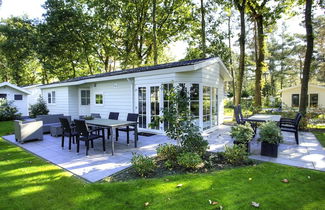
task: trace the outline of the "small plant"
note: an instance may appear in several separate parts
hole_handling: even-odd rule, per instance
[[[50,112],[49,111],[47,107],[47,105],[43,98],[40,96],[38,99],[37,103],[32,105],[31,105],[30,109],[30,113],[31,117],[36,117],[38,115],[46,115]]]
[[[91,116],[84,116],[83,119],[86,120],[93,120],[95,118]]]
[[[260,136],[259,141],[264,142],[271,144],[277,144],[281,143],[283,139],[280,128],[277,126],[276,122],[270,122],[272,121],[264,123],[260,127],[260,133],[259,131]]]
[[[181,153],[179,157],[177,159],[178,164],[183,167],[187,169],[196,169],[203,166],[203,162],[201,158],[197,153],[189,152],[183,152],[185,153]]]
[[[0,99],[0,121],[4,121],[13,120],[17,119],[21,117],[21,115],[18,111],[17,107],[13,106],[12,101],[8,101],[5,99]]]
[[[231,137],[234,138],[237,143],[242,144],[246,144],[251,141],[254,135],[254,131],[249,123],[245,123],[244,125],[238,125],[231,128]]]
[[[157,151],[157,155],[160,159],[165,160],[176,160],[178,155],[180,151],[180,147],[176,145],[170,144],[160,144],[156,150]]]
[[[157,167],[155,162],[154,159],[144,155],[133,153],[133,158],[132,156],[131,162],[137,174],[142,177],[146,176],[154,172]]]
[[[243,165],[246,161],[247,163],[248,158],[248,154],[246,151],[246,147],[243,145],[235,145],[232,147],[226,147],[223,155],[225,159],[225,162],[231,165],[237,166],[239,165]]]
[[[193,129],[189,129],[187,134],[183,135],[181,138],[181,145],[184,151],[189,152],[197,153],[202,158],[208,148],[208,141],[204,139],[199,131],[195,129],[199,129],[197,128],[191,128]]]

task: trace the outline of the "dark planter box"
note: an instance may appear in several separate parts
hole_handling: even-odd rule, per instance
[[[261,155],[265,156],[276,157],[278,156],[278,144],[271,144],[264,142],[262,142],[261,145]]]
[[[242,144],[246,146],[246,152],[249,153],[250,149],[250,144],[248,143],[244,144],[236,141],[232,142],[236,145],[241,145]]]

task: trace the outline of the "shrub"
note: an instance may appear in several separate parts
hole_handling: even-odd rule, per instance
[[[177,159],[178,164],[183,167],[187,169],[195,169],[201,167],[199,166],[203,166],[203,162],[201,158],[198,154],[191,152],[184,152],[186,153],[181,153],[179,157]]]
[[[227,163],[235,166],[242,165],[248,160],[248,155],[246,151],[246,147],[243,145],[235,145],[232,147],[226,147],[225,150],[224,154],[225,162]]]
[[[270,122],[272,121],[264,123],[260,126],[260,133],[259,131],[260,136],[259,141],[266,142],[270,144],[278,144],[283,141],[281,140],[283,139],[281,133],[281,131],[276,122]]]
[[[14,106],[11,104],[13,103],[12,101],[8,101],[5,99],[1,99],[0,102],[0,121],[4,121],[13,120],[17,119],[21,117],[21,115],[22,114],[18,113],[18,109]]]
[[[144,155],[134,153],[132,158],[131,161],[132,164],[137,174],[142,177],[145,176],[146,176],[154,172],[156,168],[157,167],[155,162],[154,159]]]
[[[208,141],[203,138],[200,132],[193,128],[192,130],[190,129],[188,130],[189,132],[181,137],[181,145],[184,151],[189,152],[197,153],[198,155],[202,157],[206,152],[206,151],[208,148]]]
[[[244,125],[238,125],[231,128],[231,137],[235,139],[237,143],[245,144],[252,140],[252,139],[254,135],[254,131],[249,123],[245,123]]]
[[[157,155],[160,159],[165,160],[176,160],[177,158],[178,153],[179,155],[180,150],[179,146],[171,144],[160,144],[156,150],[157,151]]]
[[[37,103],[32,105],[31,105],[30,109],[30,113],[31,117],[36,117],[38,115],[46,115],[50,112],[49,111],[47,107],[47,105],[43,98],[40,96],[38,99]]]

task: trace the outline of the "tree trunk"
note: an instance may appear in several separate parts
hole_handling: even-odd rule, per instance
[[[308,85],[310,73],[313,51],[313,41],[314,43],[312,24],[312,7],[313,1],[311,0],[306,0],[305,15],[306,36],[307,44],[306,52],[305,56],[303,72],[301,88],[301,93],[299,111],[305,116],[306,112],[308,104]]]
[[[235,105],[239,105],[241,102],[241,96],[243,81],[245,65],[245,36],[246,38],[245,29],[245,16],[246,0],[243,0],[241,6],[237,1],[237,8],[238,8],[240,13],[241,31],[239,40],[240,48],[239,70],[237,77],[237,83],[235,95]]]
[[[258,57],[256,66],[255,77],[255,106],[257,107],[262,107],[261,86],[262,73],[265,67],[264,58],[265,60],[265,50],[264,39],[263,20],[263,16],[259,15],[256,18],[257,27],[258,35]]]
[[[201,31],[202,47],[202,56],[205,57],[206,57],[206,39],[205,26],[206,28],[205,23],[205,14],[204,1],[202,0],[200,0],[201,4]]]
[[[231,14],[229,14],[228,19],[228,45],[230,52],[230,57],[229,62],[230,66],[230,70],[232,78],[231,85],[232,85],[233,97],[233,104],[235,104],[235,97],[236,99],[235,94],[235,76],[234,72],[232,56],[231,39]]]
[[[153,0],[153,9],[152,13],[153,23],[153,45],[154,61],[154,65],[157,65],[158,63],[158,53],[157,44],[157,40],[156,25],[157,25],[156,20],[156,0]]]

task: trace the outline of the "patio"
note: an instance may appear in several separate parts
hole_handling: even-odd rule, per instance
[[[90,149],[89,156],[85,156],[85,148],[82,144],[78,155],[74,144],[71,151],[68,150],[67,141],[65,141],[65,148],[61,150],[61,137],[52,137],[46,134],[43,141],[34,141],[23,144],[20,144],[15,141],[14,135],[4,136],[3,138],[44,159],[57,165],[62,168],[91,182],[95,182],[124,169],[131,165],[130,161],[132,157],[132,153],[135,152],[151,156],[156,154],[156,148],[159,144],[168,143],[176,143],[163,135],[145,136],[139,136],[138,148],[134,148],[132,137],[129,147],[126,143],[126,134],[122,131],[119,140],[115,145],[115,153],[112,157],[111,150],[109,142],[106,147],[107,149],[106,153],[103,153],[100,141],[94,141],[94,149]],[[296,145],[293,134],[283,132],[285,142],[279,146],[279,154],[278,158],[272,158],[261,156],[259,154],[260,143],[256,141],[256,137],[251,144],[251,148],[252,154],[250,158],[258,160],[271,162],[318,170],[325,171],[325,151],[313,134],[306,132],[300,132],[300,145]],[[229,134],[230,126],[221,125],[216,131],[204,136],[209,141],[210,147],[209,151],[216,152],[224,150],[224,146],[228,145],[232,146],[232,140]]]

